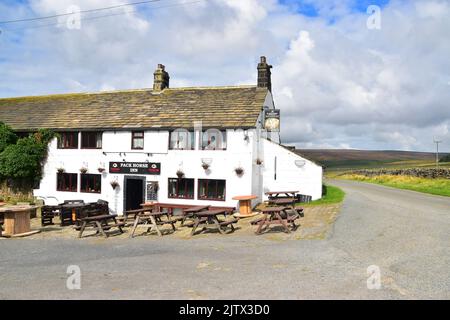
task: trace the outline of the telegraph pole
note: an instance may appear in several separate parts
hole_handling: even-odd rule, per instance
[[[442,140],[435,140],[434,138],[434,142],[436,145],[436,168],[440,167],[439,166],[439,144],[442,143]]]

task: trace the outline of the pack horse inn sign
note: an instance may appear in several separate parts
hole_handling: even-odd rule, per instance
[[[264,122],[264,126],[267,130],[279,132],[280,130],[280,109],[274,109],[270,110],[265,110],[264,117],[265,121]]]
[[[117,174],[142,174],[159,175],[161,171],[161,163],[141,162],[109,162],[109,172]]]

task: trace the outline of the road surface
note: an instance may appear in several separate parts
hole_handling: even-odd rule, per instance
[[[35,240],[0,240],[0,299],[107,299],[111,298],[140,299],[383,299],[450,299],[450,198],[433,196],[368,184],[346,181],[332,181],[348,193],[341,212],[327,240],[299,240],[275,241],[256,236],[222,236],[184,240],[173,238],[143,237],[133,239]],[[81,290],[67,289],[67,269],[69,265],[79,266],[81,273]],[[380,289],[376,289],[376,281],[367,289],[368,266],[380,270]]]

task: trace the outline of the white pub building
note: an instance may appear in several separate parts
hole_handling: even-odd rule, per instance
[[[322,197],[322,167],[302,157],[281,145],[279,136],[280,114],[273,101],[271,90],[271,67],[262,56],[258,68],[257,86],[169,88],[169,75],[160,64],[154,74],[153,89],[11,98],[0,99],[0,120],[22,134],[42,128],[52,129],[60,135],[50,143],[48,158],[44,166],[44,175],[34,195],[47,199],[48,204],[78,199],[91,203],[101,199],[108,201],[111,212],[121,214],[126,210],[138,208],[142,202],[155,201],[171,204],[194,205],[209,205],[219,207],[237,207],[238,203],[233,196],[255,195],[252,206],[264,200],[266,191],[298,190],[300,194],[310,195],[313,200]]]

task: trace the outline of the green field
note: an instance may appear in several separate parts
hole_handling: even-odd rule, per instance
[[[436,166],[434,153],[426,152],[392,151],[353,150],[310,150],[296,150],[297,153],[323,166],[326,172],[342,171],[346,171],[354,169],[371,169],[384,168],[388,169],[409,168],[433,168]],[[440,163],[440,167],[450,168],[450,162]],[[446,156],[444,152],[439,158]]]
[[[307,204],[298,204],[303,207],[306,206],[324,205],[341,203],[344,199],[345,195],[345,192],[339,188],[334,186],[331,186],[328,185],[323,187],[326,188],[326,193],[321,199],[313,201]]]
[[[403,189],[421,192],[436,195],[446,196],[450,196],[450,179],[432,179],[404,176],[383,175],[371,177],[368,177],[363,175],[351,174],[350,173],[337,176],[335,178],[359,181],[377,184]]]

